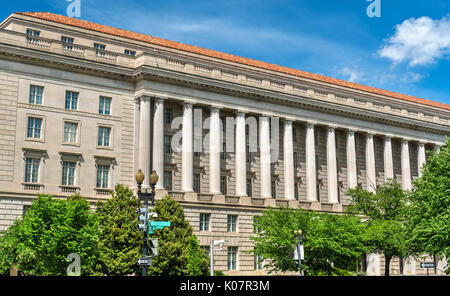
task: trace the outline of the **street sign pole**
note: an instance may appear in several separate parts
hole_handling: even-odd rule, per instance
[[[214,254],[214,247],[213,240],[211,240],[210,243],[210,276],[214,276],[214,262],[213,258]]]

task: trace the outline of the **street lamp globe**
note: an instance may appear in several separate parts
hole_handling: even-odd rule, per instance
[[[295,235],[300,236],[302,235],[302,231],[300,228],[299,230],[295,230],[294,233]]]
[[[150,184],[152,185],[156,185],[158,181],[159,178],[155,170],[153,170],[150,176]]]
[[[138,185],[141,185],[143,182],[145,178],[145,176],[141,169],[140,168],[136,174],[135,179]]]

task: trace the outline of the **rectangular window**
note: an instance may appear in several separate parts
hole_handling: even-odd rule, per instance
[[[169,154],[171,153],[171,136],[165,135],[164,136],[164,153]]]
[[[136,51],[125,49],[124,52],[125,55],[132,56],[134,57],[136,55]]]
[[[73,48],[74,38],[69,37],[65,36],[61,36],[61,40],[63,48],[63,49],[70,50],[70,51],[74,49]]]
[[[28,117],[27,136],[27,138],[35,138],[39,139],[41,138],[42,118]]]
[[[294,169],[298,168],[298,154],[297,152],[293,152],[293,153]]]
[[[299,183],[297,182],[296,181],[294,191],[295,199],[298,200],[299,200]]]
[[[255,256],[254,254],[254,270],[261,270],[263,269],[262,256],[260,254],[256,254]]]
[[[107,97],[100,96],[99,99],[99,114],[110,115],[111,102],[111,98]]]
[[[172,172],[170,171],[164,171],[164,174],[163,185],[166,191],[167,190],[172,190]]]
[[[193,153],[194,157],[198,157],[200,156],[201,144],[201,137],[200,139],[198,138],[194,138],[194,142],[193,144],[194,148],[194,152]]]
[[[272,198],[276,198],[276,183],[277,182],[273,181],[271,183],[271,192]]]
[[[76,164],[75,162],[63,161],[62,166],[62,185],[72,186],[74,185],[75,169]]]
[[[79,93],[71,91],[66,91],[65,104],[65,109],[77,110],[78,97]]]
[[[222,194],[222,195],[226,195],[227,193],[227,177],[225,176],[221,176],[220,179],[220,190]]]
[[[210,218],[211,214],[201,213],[200,214],[200,221],[199,230],[202,231],[209,231]]]
[[[45,89],[41,86],[30,85],[29,98],[29,103],[32,104],[42,104],[43,89]]]
[[[110,140],[111,128],[109,127],[103,127],[99,126],[98,129],[98,146],[109,147],[110,145]]]
[[[96,55],[99,57],[103,57],[105,56],[105,52],[104,52],[106,48],[106,45],[97,43],[94,43],[94,47],[96,50]]]
[[[30,158],[26,158],[25,163],[25,182],[28,183],[38,183],[40,159]]]
[[[235,215],[228,215],[227,218],[227,231],[230,232],[236,232],[237,216]]]
[[[199,193],[200,191],[200,174],[194,174],[193,183],[193,188],[194,192]]]
[[[97,165],[97,178],[96,187],[99,188],[109,188],[109,170],[110,166],[108,165]]]
[[[297,131],[296,127],[292,127],[293,138],[293,142],[296,143],[297,141]]]
[[[171,108],[167,107],[165,107],[164,110],[164,123],[169,124],[171,123]]]
[[[27,29],[26,32],[27,35],[32,36],[39,37],[40,35],[40,31],[39,31],[32,29]]]
[[[228,247],[228,253],[227,251],[228,259],[227,261],[228,265],[228,270],[236,270],[237,262],[237,247]]]
[[[220,158],[221,160],[225,160],[226,159],[225,155],[226,157],[226,145],[225,140],[222,144],[222,151],[220,153]]]
[[[64,122],[64,143],[77,143],[77,135],[78,123],[68,122]]]
[[[251,153],[249,147],[249,145],[246,145],[246,162],[248,165],[251,161]]]
[[[247,180],[246,191],[247,189],[247,196],[250,196],[248,197],[252,196],[252,180],[253,179],[249,178]]]

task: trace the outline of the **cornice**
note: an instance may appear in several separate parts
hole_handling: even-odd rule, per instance
[[[207,76],[185,71],[181,69],[160,67],[144,64],[136,68],[110,64],[106,62],[93,61],[88,59],[72,56],[26,47],[17,46],[0,42],[0,57],[19,62],[55,68],[104,77],[131,81],[150,80],[158,80],[166,83],[221,93],[229,95],[273,102],[280,102],[309,110],[337,114],[355,118],[361,118],[373,121],[380,121],[413,129],[419,129],[448,134],[450,130],[450,125],[439,122],[433,122],[412,117],[407,114],[389,114],[390,109],[374,110],[369,109],[369,104],[358,106],[338,102],[335,95],[319,95],[309,91],[297,93],[264,88],[259,85],[252,85],[248,83],[242,83],[237,70],[237,79],[228,79],[214,75]],[[185,98],[196,102],[196,98]],[[286,80],[286,84],[292,82]],[[439,110],[447,114],[445,110]],[[222,68],[227,66],[221,64]],[[409,104],[407,101],[402,104]],[[139,91],[135,92],[139,95]]]

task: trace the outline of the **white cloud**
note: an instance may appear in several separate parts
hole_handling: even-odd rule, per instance
[[[395,26],[395,34],[384,40],[385,44],[378,54],[382,57],[388,58],[397,64],[403,62],[409,62],[409,66],[425,65],[432,64],[437,60],[443,58],[448,57],[450,53],[450,13],[448,15],[438,20],[434,20],[428,17],[412,18],[404,21],[400,24]]]

